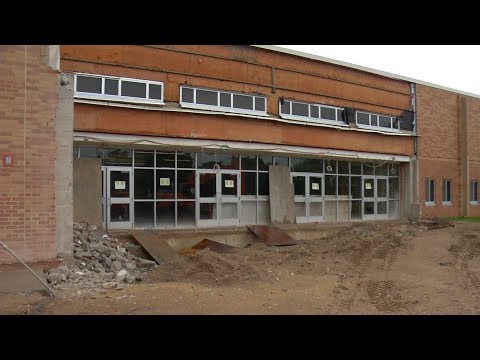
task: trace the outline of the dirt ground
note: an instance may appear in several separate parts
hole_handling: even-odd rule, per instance
[[[320,240],[299,241],[295,246],[272,247],[259,243],[228,253],[216,253],[206,249],[182,256],[179,262],[162,265],[145,275],[144,281],[126,286],[120,290],[109,290],[102,294],[92,295],[81,290],[58,291],[55,300],[41,291],[28,294],[0,294],[0,314],[250,314],[480,314],[480,223],[411,224],[407,222],[379,222],[374,223],[356,223],[338,230],[336,234]]]

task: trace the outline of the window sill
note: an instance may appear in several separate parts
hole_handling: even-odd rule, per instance
[[[442,202],[442,206],[452,206],[452,203],[450,202]]]
[[[437,205],[433,202],[427,202],[426,201],[425,206],[429,207],[433,207]]]
[[[479,204],[479,202],[477,201],[470,201],[470,205],[473,206],[478,206]]]

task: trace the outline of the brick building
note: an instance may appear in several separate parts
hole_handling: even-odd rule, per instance
[[[97,224],[111,230],[137,228],[180,229],[285,222],[304,223],[393,219],[403,217],[480,216],[478,201],[480,113],[479,96],[316,56],[270,46],[148,46],[138,45],[96,46],[66,45],[60,47],[60,75],[48,67],[38,49],[36,71],[29,70],[34,64],[34,53],[28,52],[29,61],[22,63],[23,47],[3,48],[1,54],[10,54],[9,62],[1,61],[0,100],[8,102],[10,130],[0,129],[0,152],[14,152],[15,168],[1,167],[0,185],[12,184],[7,193],[0,188],[0,223],[13,237],[12,242],[31,261],[69,253],[68,243],[59,241],[59,233],[71,227],[71,217],[54,216],[65,210],[73,195],[73,220]],[[28,90],[43,94],[33,97],[40,105],[22,111],[26,84]],[[45,233],[39,242],[32,242],[29,231],[35,223]],[[48,86],[25,80],[23,67],[40,81],[50,82]],[[38,182],[25,173],[34,169],[45,173]],[[40,120],[55,112],[62,112],[54,124]],[[41,206],[42,215],[31,215],[28,206]],[[46,200],[32,199],[24,209],[23,193]],[[73,191],[67,187],[71,184],[73,144]],[[23,130],[23,116],[27,116],[27,128]],[[35,146],[42,146],[42,153],[34,152]],[[23,167],[23,155],[31,157]],[[11,101],[13,91],[21,95]],[[31,111],[43,111],[37,117]]]

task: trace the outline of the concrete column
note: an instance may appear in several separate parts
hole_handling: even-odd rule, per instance
[[[458,94],[458,113],[459,135],[458,142],[459,140],[459,184],[457,185],[459,190],[459,208],[460,216],[468,216],[469,205],[468,207],[469,199],[469,165],[468,142],[468,107],[467,97]]]
[[[65,259],[69,259],[73,258],[73,206],[72,193],[73,171],[73,110],[73,74],[65,74],[61,73],[59,76],[58,91],[59,101],[55,117],[56,142],[57,146],[56,159],[56,230],[57,256]]]
[[[287,166],[279,165],[269,165],[269,186],[270,208],[271,224],[291,224],[295,223],[294,196],[294,189],[291,181],[290,170]]]

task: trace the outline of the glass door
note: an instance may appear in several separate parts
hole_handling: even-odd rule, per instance
[[[369,220],[374,219],[384,219],[388,218],[388,177],[382,177],[372,176],[370,177],[363,177],[363,219]]]
[[[113,168],[107,168],[107,225],[108,229],[128,229],[132,228],[132,176],[132,168],[115,167]]]
[[[297,223],[316,222],[323,221],[323,175],[319,174],[312,174],[292,173],[292,182],[294,185],[294,191],[295,213]]]
[[[198,170],[196,176],[196,189],[197,199],[196,203],[197,209],[197,226],[216,226],[218,223],[218,212],[217,183],[217,171],[213,170]]]
[[[219,221],[219,225],[238,225],[240,216],[239,215],[240,193],[239,185],[240,177],[239,171],[220,170],[217,176],[219,181],[218,187],[220,190],[219,195],[219,204],[218,204],[220,216]]]
[[[305,223],[308,221],[307,214],[307,175],[292,173],[292,182],[294,186],[294,203],[295,211],[296,223]]]

